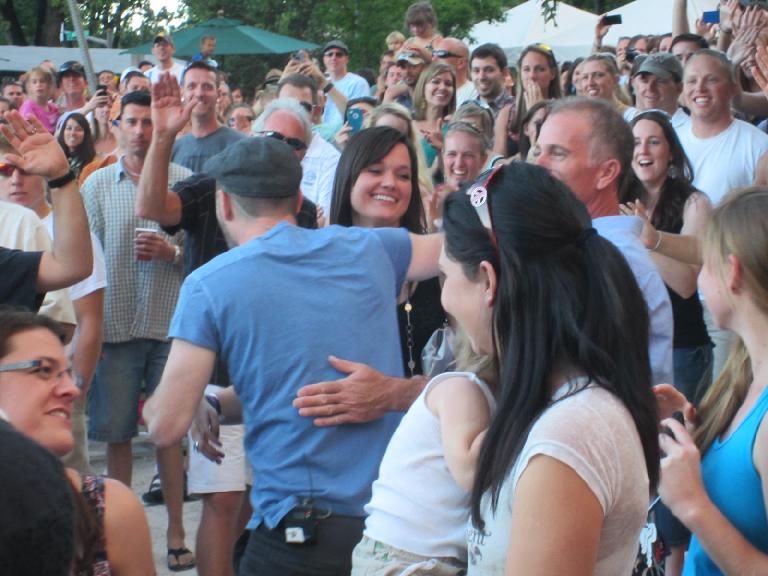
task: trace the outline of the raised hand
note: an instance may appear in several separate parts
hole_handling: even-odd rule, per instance
[[[60,145],[35,116],[31,115],[25,120],[18,111],[14,110],[5,113],[6,125],[0,125],[0,129],[11,146],[16,150],[17,154],[10,153],[5,155],[6,161],[32,175],[39,175],[49,180],[58,178],[68,173],[69,165],[66,157]]]
[[[620,205],[620,213],[623,215],[637,216],[643,221],[643,228],[641,232],[641,239],[646,248],[652,249],[656,244],[659,238],[659,232],[650,221],[646,207],[639,199],[634,202],[629,202]]]
[[[170,73],[162,73],[157,83],[152,85],[152,102],[151,106],[153,130],[156,135],[174,138],[189,121],[192,110],[199,100],[195,96],[191,96],[188,102],[182,102],[181,90],[175,76]]]
[[[753,76],[766,98],[768,98],[768,49],[764,46],[758,46],[756,50],[755,59],[755,66],[751,70]]]
[[[541,88],[539,84],[535,82],[531,81],[525,87],[524,95],[526,106],[529,109],[539,102],[545,99]]]

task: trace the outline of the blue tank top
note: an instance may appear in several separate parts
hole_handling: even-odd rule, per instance
[[[734,432],[724,442],[718,437],[702,459],[702,476],[706,490],[710,498],[731,524],[735,526],[750,543],[764,553],[768,553],[768,524],[761,480],[753,463],[753,447],[758,429],[768,409],[768,386],[761,394],[753,407]],[[722,571],[713,563],[694,535],[685,559],[683,576],[722,575]]]

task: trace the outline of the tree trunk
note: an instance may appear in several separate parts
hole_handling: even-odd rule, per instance
[[[35,33],[35,45],[42,46],[61,46],[60,35],[61,24],[64,20],[64,16],[59,9],[55,9],[51,7],[47,0],[38,0],[38,5],[43,3],[47,4],[44,14],[45,16],[42,22],[38,22]]]
[[[28,42],[20,23],[16,11],[13,0],[5,0],[0,7],[0,13],[9,25],[10,44],[21,46],[27,46]]]

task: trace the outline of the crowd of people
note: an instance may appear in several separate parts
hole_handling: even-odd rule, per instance
[[[669,575],[756,574],[768,571],[768,424],[763,424],[768,405],[768,121],[768,14],[763,7],[720,0],[719,24],[687,29],[687,0],[675,0],[671,34],[620,38],[616,46],[603,45],[611,25],[599,19],[592,53],[562,64],[546,44],[527,45],[513,65],[501,47],[442,36],[432,4],[416,1],[404,15],[409,35],[389,33],[377,70],[349,71],[350,50],[342,37],[328,41],[316,56],[304,50],[290,55],[283,70],[271,70],[250,100],[214,59],[215,37],[203,37],[200,52],[185,64],[175,60],[173,36],[161,32],[153,38],[154,63],[98,73],[99,84],[90,91],[80,62],[42,62],[20,78],[4,80],[0,100],[0,423],[5,493],[0,530],[0,564],[12,574],[154,575],[150,536],[141,501],[132,491],[132,443],[144,421],[156,445],[157,475],[142,500],[167,508],[167,568],[211,575],[640,574],[659,568]],[[193,552],[185,534],[183,507],[189,493],[202,496],[202,513]],[[87,440],[106,442],[106,476],[92,473]]]

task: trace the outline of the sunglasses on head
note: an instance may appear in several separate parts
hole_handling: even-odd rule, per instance
[[[257,133],[259,136],[271,138],[284,142],[296,151],[300,151],[306,149],[306,144],[301,140],[296,138],[288,137],[279,132],[275,131],[262,131]]]
[[[498,252],[498,245],[495,233],[493,227],[488,187],[493,179],[505,165],[503,164],[497,164],[494,168],[490,170],[484,175],[482,180],[474,184],[467,189],[466,193],[469,198],[470,203],[474,208],[482,225],[488,231],[492,245]]]

